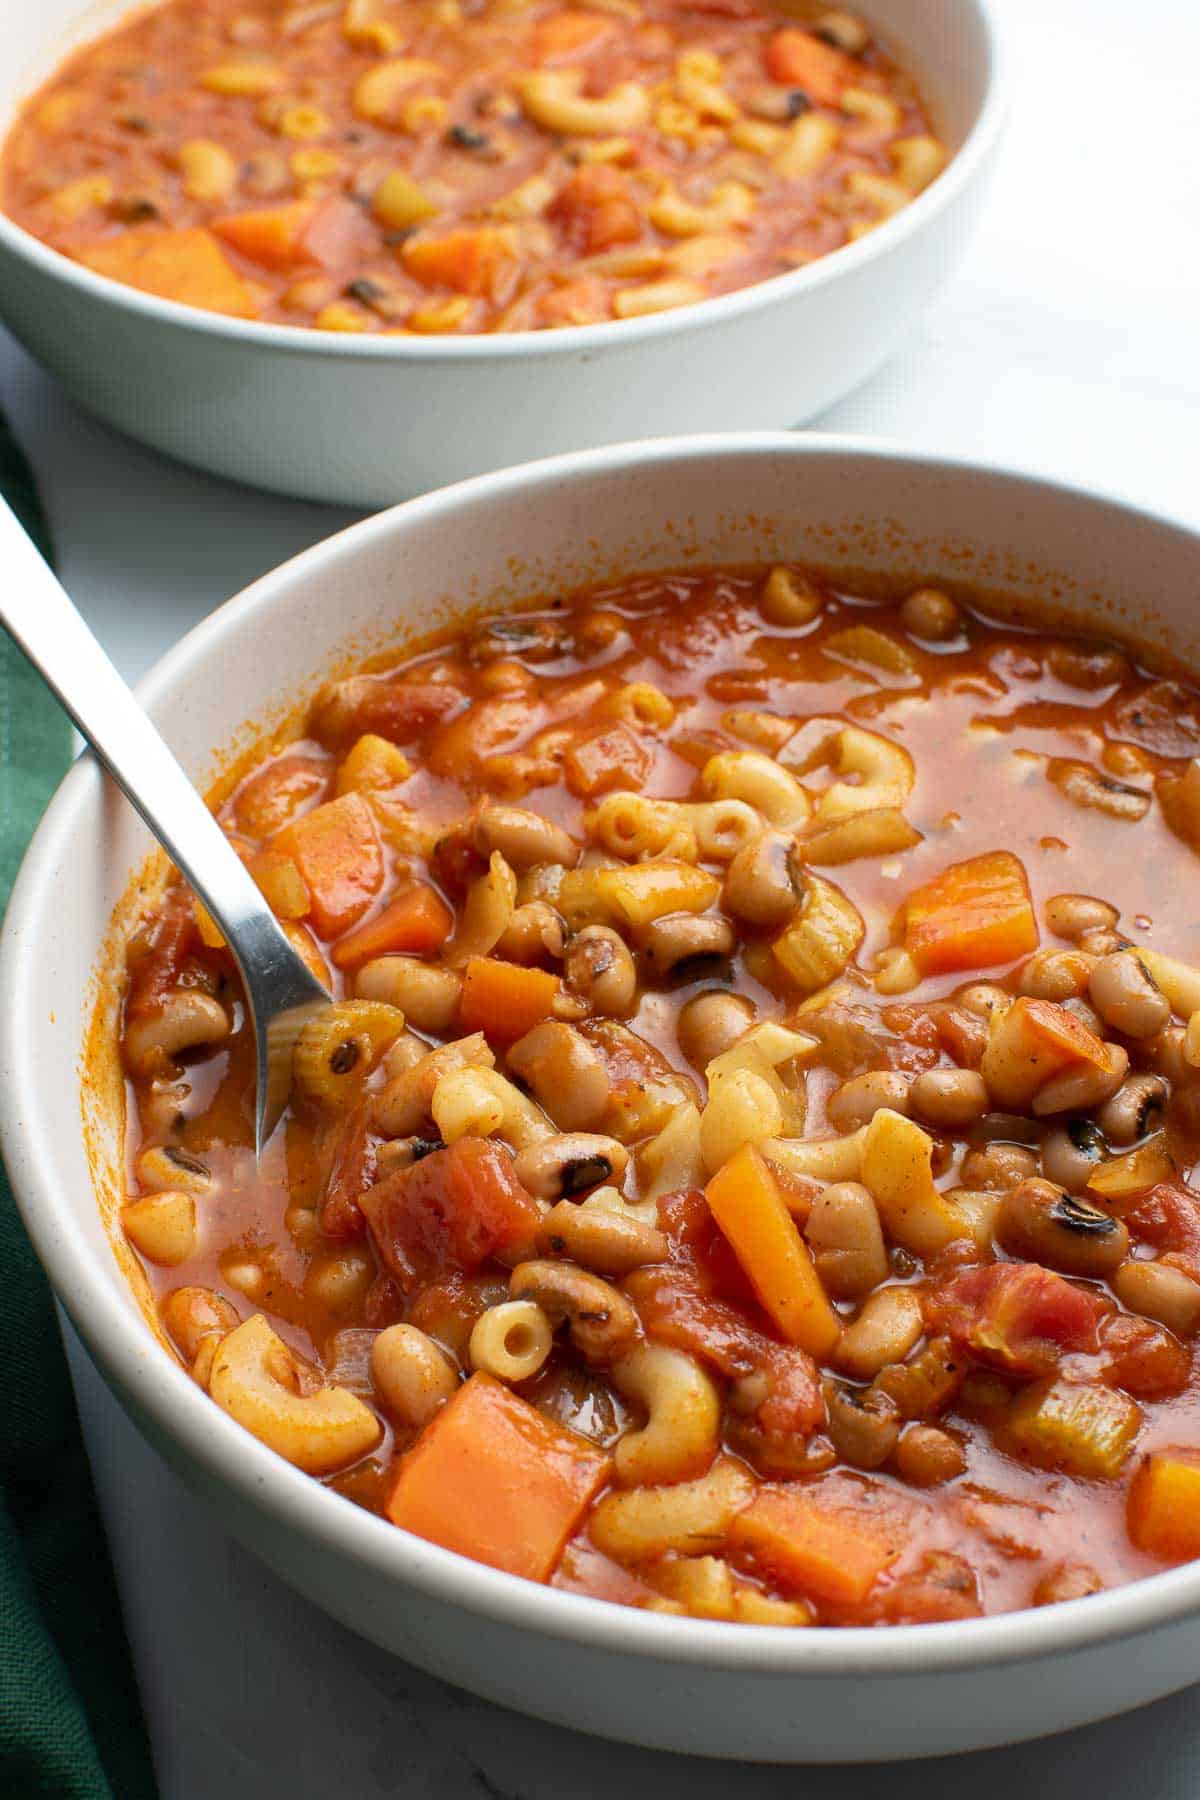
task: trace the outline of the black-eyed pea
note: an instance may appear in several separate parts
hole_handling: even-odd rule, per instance
[[[997,1241],[1012,1255],[1037,1262],[1068,1275],[1101,1278],[1112,1273],[1128,1257],[1129,1233],[1122,1221],[1042,1178],[1031,1178],[1006,1195],[995,1220]]]
[[[967,1463],[965,1452],[960,1442],[948,1432],[936,1426],[913,1424],[904,1431],[896,1447],[895,1462],[898,1474],[912,1485],[924,1488],[943,1484],[965,1473]]]
[[[183,1358],[189,1365],[193,1363],[203,1342],[209,1338],[220,1339],[239,1324],[239,1315],[231,1303],[213,1290],[199,1285],[189,1285],[171,1291],[162,1304],[161,1313],[163,1325]]]
[[[962,628],[962,615],[954,601],[942,591],[931,588],[922,588],[907,597],[900,607],[900,618],[906,630],[919,639],[931,642],[944,642],[958,635]]]
[[[856,1298],[878,1287],[888,1276],[888,1258],[876,1204],[868,1189],[856,1181],[831,1182],[814,1198],[803,1231],[823,1286],[832,1297],[840,1299]]]
[[[647,1222],[597,1206],[584,1206],[562,1199],[543,1219],[538,1231],[537,1244],[539,1254],[564,1257],[595,1273],[607,1276],[623,1276],[634,1269],[664,1262],[670,1255],[669,1242],[663,1233]]]
[[[1087,1119],[1077,1118],[1068,1120],[1052,1128],[1043,1140],[1041,1156],[1043,1173],[1047,1180],[1069,1193],[1077,1194],[1085,1192],[1092,1174],[1107,1158],[1106,1136],[1099,1125]]]
[[[1006,1010],[1012,1004],[1012,995],[996,984],[983,982],[968,983],[953,995],[955,1002],[971,1012],[988,1020],[994,1012]]]
[[[1094,930],[1112,930],[1117,924],[1120,916],[1118,910],[1107,902],[1094,896],[1078,894],[1064,894],[1050,897],[1045,906],[1046,927],[1056,936],[1077,943],[1085,933]]]
[[[693,1067],[701,1071],[733,1045],[754,1022],[756,1011],[753,1002],[742,996],[720,989],[715,989],[693,996],[680,1011],[676,1029],[677,1040],[683,1054]]]
[[[1171,1021],[1171,1004],[1153,979],[1148,969],[1134,950],[1123,950],[1100,958],[1090,971],[1088,991],[1093,1006],[1107,1026],[1127,1036],[1141,1039],[1156,1037]]]
[[[1096,1125],[1110,1143],[1123,1147],[1134,1143],[1154,1129],[1161,1118],[1167,1097],[1167,1085],[1162,1076],[1151,1072],[1139,1071],[1128,1076],[1117,1091],[1096,1113]]]
[[[935,1069],[922,1072],[914,1078],[908,1092],[911,1113],[940,1131],[956,1131],[972,1125],[984,1115],[989,1105],[988,1091],[982,1076],[975,1071],[964,1069]]]
[[[792,832],[769,828],[761,832],[733,856],[727,871],[723,896],[725,906],[737,918],[757,928],[766,929],[781,927],[795,914],[804,895],[803,875],[796,858],[796,839]]]
[[[849,1131],[868,1123],[880,1109],[885,1108],[907,1115],[910,1109],[910,1088],[912,1077],[895,1070],[872,1070],[851,1078],[836,1089],[827,1102],[826,1109],[828,1120],[840,1131]]]
[[[982,1148],[969,1152],[963,1161],[960,1173],[963,1186],[969,1189],[1004,1192],[1037,1173],[1038,1159],[1034,1152],[1022,1145],[1005,1142],[993,1142]]]
[[[200,1198],[215,1193],[218,1184],[207,1163],[200,1157],[178,1146],[160,1145],[145,1149],[137,1158],[136,1171],[138,1185],[147,1192],[166,1190],[184,1192]]]
[[[342,1314],[352,1311],[363,1300],[375,1277],[375,1268],[369,1252],[361,1249],[349,1247],[315,1259],[311,1262],[305,1275],[303,1286],[307,1297],[330,1312]]]
[[[1096,965],[1094,959],[1081,950],[1042,949],[1030,956],[1020,971],[1017,988],[1022,995],[1057,1002],[1086,993],[1091,974]]]
[[[1032,1101],[1032,1111],[1038,1118],[1060,1113],[1088,1111],[1106,1102],[1119,1090],[1128,1072],[1129,1056],[1124,1047],[1106,1041],[1107,1063],[1102,1067],[1088,1062],[1049,1079],[1039,1088]]]
[[[868,1470],[881,1467],[895,1451],[900,1434],[901,1420],[897,1405],[884,1390],[876,1388],[857,1390],[835,1381],[826,1381],[824,1387],[827,1415],[827,1433],[841,1460],[853,1467]]]
[[[453,1394],[459,1385],[459,1374],[446,1353],[427,1334],[411,1324],[397,1324],[386,1328],[375,1337],[370,1350],[370,1370],[373,1386],[380,1401],[401,1424],[416,1430],[422,1429]]]
[[[1121,1264],[1112,1277],[1112,1286],[1123,1305],[1133,1312],[1157,1321],[1182,1338],[1192,1338],[1200,1326],[1200,1285],[1181,1270],[1162,1262],[1150,1260],[1130,1260]]]

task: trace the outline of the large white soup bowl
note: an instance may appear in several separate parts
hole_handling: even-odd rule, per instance
[[[286,1579],[346,1624],[425,1668],[498,1701],[571,1726],[651,1745],[740,1758],[815,1760],[894,1757],[963,1750],[1079,1724],[1144,1702],[1200,1678],[1200,1564],[1077,1602],[992,1619],[883,1629],[784,1631],[646,1614],[525,1583],[400,1532],[277,1459],[214,1405],[152,1333],[121,1268],[101,1216],[122,1190],[113,1006],[101,995],[98,1046],[80,1074],[112,912],[149,853],[148,835],[87,757],[68,776],[34,839],[11,903],[0,956],[0,1139],[26,1223],[60,1298],[114,1393],[183,1478],[205,1495],[222,1521]],[[1200,618],[1194,606],[1197,536],[1181,526],[1051,482],[849,440],[765,435],[640,444],[578,455],[485,477],[407,504],[327,541],[261,580],[187,636],[142,683],[140,697],[200,784],[219,767],[216,752],[283,717],[347,651],[405,638],[493,601],[559,592],[585,580],[685,564],[790,558],[848,571],[967,583],[1053,606],[1081,625],[1167,647],[1200,669]]]
[[[940,132],[956,153],[947,170],[917,201],[869,236],[801,270],[680,311],[586,327],[449,339],[361,337],[240,321],[167,302],[102,278],[45,246],[0,214],[0,317],[70,391],[105,418],[160,449],[236,479],[322,500],[374,508],[450,481],[530,458],[661,433],[790,426],[810,418],[871,373],[920,314],[952,268],[981,199],[1003,115],[1001,63],[991,0],[865,0],[862,9],[918,76]],[[0,75],[0,136],[6,133],[18,106],[72,47],[109,28],[130,10],[128,0],[40,0],[5,7]]]

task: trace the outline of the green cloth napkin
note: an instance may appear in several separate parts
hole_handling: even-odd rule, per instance
[[[0,1794],[18,1800],[152,1800],[156,1791],[116,1590],[97,1509],[51,1293],[21,1225],[8,1185],[0,1173]],[[71,735],[66,716],[8,636],[0,629],[0,913],[7,903],[23,851],[71,756]],[[27,465],[0,419],[0,489],[47,558],[50,554],[45,522]]]

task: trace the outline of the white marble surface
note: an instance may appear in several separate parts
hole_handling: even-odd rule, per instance
[[[1200,5],[1187,0],[1004,0],[1020,62],[1011,132],[984,227],[945,297],[882,374],[831,412],[822,424],[972,452],[1095,481],[1199,522],[1200,122],[1195,71],[1200,64]],[[831,1770],[730,1767],[610,1746],[498,1711],[404,1667],[324,1619],[223,1536],[133,1433],[75,1348],[75,1362],[88,1437],[118,1567],[165,1800],[378,1800],[556,1799],[564,1791],[590,1799],[799,1795],[811,1800],[940,1800],[966,1786],[983,1800],[1021,1790],[1078,1800],[1136,1790],[1143,1800],[1192,1800],[1200,1787],[1200,1689],[1118,1721],[1044,1742],[947,1762]],[[343,523],[346,515],[233,488],[162,461],[82,415],[0,333],[0,398],[34,460],[49,507],[66,585],[126,672],[135,677],[208,609],[263,570]]]

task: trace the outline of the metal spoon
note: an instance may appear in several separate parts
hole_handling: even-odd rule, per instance
[[[258,888],[208,808],[7,506],[0,500],[0,621],[46,680],[96,754],[214,918],[230,947],[244,984],[257,1047],[256,1154],[260,1158],[286,1104],[291,1086],[292,1051],[301,1026],[330,996],[292,948]]]

